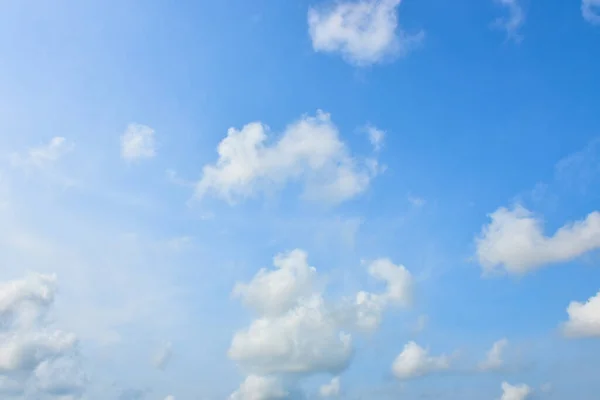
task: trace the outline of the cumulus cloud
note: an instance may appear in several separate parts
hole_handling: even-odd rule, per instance
[[[505,31],[508,38],[517,41],[517,42],[522,40],[522,36],[519,31],[524,23],[525,21],[525,14],[523,9],[518,0],[494,0],[507,10],[508,14],[506,17],[497,19],[494,24],[496,27]]]
[[[582,14],[585,20],[593,24],[600,24],[600,0],[582,0],[581,8],[582,10]]]
[[[382,258],[374,261],[368,266],[368,271],[371,276],[386,283],[386,290],[382,293],[377,294],[364,291],[357,292],[354,307],[349,309],[355,312],[356,324],[358,328],[369,330],[375,329],[380,325],[384,310],[390,305],[407,307],[411,304],[412,296],[413,278],[409,271],[402,265],[396,265],[389,259]]]
[[[491,348],[487,353],[486,359],[480,363],[479,368],[484,371],[497,370],[503,367],[504,363],[503,357],[503,353],[505,349],[508,345],[508,340],[504,338],[497,341],[493,344]]]
[[[123,159],[130,161],[141,159],[154,157],[156,153],[155,147],[156,147],[154,135],[155,131],[151,128],[145,125],[132,123],[128,125],[127,129],[121,137],[121,155]]]
[[[232,294],[257,315],[248,328],[238,331],[234,336],[228,353],[230,358],[238,363],[250,375],[248,385],[269,382],[271,387],[279,376],[292,374],[296,376],[303,376],[321,373],[336,375],[348,366],[354,353],[351,332],[365,327],[372,328],[378,325],[385,307],[393,305],[406,305],[410,304],[411,274],[402,266],[394,265],[389,259],[379,259],[369,264],[369,274],[386,284],[384,291],[380,293],[358,292],[356,300],[342,299],[338,302],[326,302],[324,296],[324,286],[318,278],[316,268],[308,264],[308,256],[304,251],[297,249],[290,252],[275,256],[273,262],[275,269],[261,269],[249,283],[237,283]],[[242,385],[236,395],[244,392]]]
[[[167,342],[162,345],[157,352],[154,357],[152,361],[153,365],[157,368],[162,370],[166,368],[172,356],[172,342]]]
[[[516,385],[513,386],[506,382],[502,382],[501,386],[503,393],[499,400],[525,400],[529,399],[533,391],[530,387],[524,384]]]
[[[341,389],[340,377],[333,377],[330,382],[323,385],[319,388],[319,393],[321,397],[338,397],[340,393]]]
[[[421,347],[416,343],[411,341],[405,345],[402,352],[397,356],[392,365],[392,371],[395,377],[399,379],[407,379],[424,376],[434,372],[450,369],[450,361],[449,357],[445,355],[437,356],[430,356],[428,350]]]
[[[315,117],[305,116],[288,126],[280,137],[269,145],[268,140],[268,127],[259,122],[249,123],[240,130],[233,128],[228,129],[227,137],[220,142],[217,149],[219,157],[215,164],[204,166],[201,180],[196,185],[196,198],[202,198],[209,192],[231,203],[258,193],[277,188],[291,181],[304,182],[305,196],[310,199],[338,203],[356,196],[367,189],[371,180],[378,172],[377,162],[371,159],[361,163],[351,156],[345,144],[340,140],[338,129],[332,122],[329,114],[318,111]]]
[[[231,400],[281,400],[290,398],[290,393],[278,379],[274,377],[267,377],[263,376],[249,375],[241,385],[239,389],[232,394],[229,398]]]
[[[47,144],[37,147],[29,149],[25,154],[21,154],[15,153],[11,155],[10,160],[11,164],[14,166],[26,168],[38,168],[42,169],[49,166],[58,161],[64,156],[74,149],[74,144],[70,142],[64,137],[53,137]]]
[[[522,206],[516,206],[511,210],[502,207],[490,214],[491,222],[483,228],[481,234],[476,240],[476,255],[480,263],[486,272],[492,272],[503,268],[506,272],[516,274],[524,274],[538,267],[548,264],[570,261],[590,251],[600,248],[600,212],[592,212],[585,219],[564,225],[560,228],[550,237],[544,235],[542,221]]]
[[[360,66],[365,66],[377,63],[405,54],[421,42],[425,35],[422,31],[413,35],[408,34],[398,27],[398,10],[401,0],[358,0],[337,2],[327,6],[311,7],[308,13],[309,32],[314,50],[318,52],[339,53],[350,63]]]
[[[263,267],[249,283],[237,283],[234,288],[233,295],[242,299],[243,303],[261,315],[280,315],[295,306],[299,298],[306,297],[313,293],[316,276],[316,268],[308,265],[308,256],[306,252],[297,249],[285,254],[280,254],[274,257],[273,263],[276,269],[270,270]]]
[[[584,303],[574,301],[569,304],[567,311],[569,319],[563,326],[565,335],[572,337],[600,337],[600,291],[594,296],[590,298]]]
[[[74,398],[82,393],[87,379],[78,364],[77,338],[74,334],[50,328],[47,316],[54,300],[56,287],[56,277],[52,275],[31,274],[25,278],[0,283],[0,356],[0,392],[23,393],[38,398],[45,395],[70,396]]]

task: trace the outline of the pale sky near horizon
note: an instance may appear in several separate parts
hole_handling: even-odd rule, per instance
[[[595,400],[600,389],[597,372],[600,368],[600,78],[600,1],[470,0],[326,0],[118,1],[0,1],[0,398],[20,400],[281,400],[286,399]]]

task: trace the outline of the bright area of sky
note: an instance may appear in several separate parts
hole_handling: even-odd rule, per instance
[[[600,252],[600,95],[600,0],[547,1],[509,0],[466,1],[390,0],[53,1],[22,0],[0,3],[0,395],[1,399],[54,400],[174,400],[374,399],[505,400],[596,400],[600,389]]]

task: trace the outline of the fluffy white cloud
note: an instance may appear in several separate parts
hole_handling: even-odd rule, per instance
[[[524,384],[516,385],[513,386],[506,382],[502,382],[501,387],[503,392],[502,396],[499,400],[524,400],[529,399],[533,391],[530,387]]]
[[[154,366],[159,369],[165,369],[168,364],[172,356],[172,342],[167,342],[162,345],[157,352],[154,357],[152,361]]]
[[[71,333],[49,328],[46,316],[54,300],[56,285],[56,277],[51,275],[32,274],[23,279],[0,283],[0,357],[0,392],[22,392],[38,398],[44,395],[65,395],[76,396],[83,392],[85,381],[85,376],[77,364],[78,354],[76,336]]]
[[[480,369],[486,371],[492,370],[496,370],[500,368],[504,365],[503,353],[508,344],[508,340],[504,338],[503,339],[496,341],[488,352],[486,358],[479,366]]]
[[[175,400],[175,397],[173,395],[169,395],[163,400]]]
[[[554,235],[548,237],[544,235],[542,222],[533,216],[531,212],[521,206],[516,206],[511,210],[501,207],[490,215],[491,223],[483,228],[480,236],[476,240],[476,254],[479,261],[486,272],[492,272],[502,267],[509,273],[522,274],[530,271],[545,264],[564,262],[577,258],[587,252],[600,248],[600,212],[592,212],[583,220],[565,225],[556,231]]]
[[[297,306],[281,315],[276,317],[262,317],[252,322],[249,328],[235,334],[229,352],[229,357],[236,361],[245,369],[251,372],[261,374],[284,373],[296,373],[339,372],[347,366],[353,354],[352,340],[350,335],[341,331],[337,321],[327,309],[321,296],[316,294],[310,298],[299,301]]]
[[[506,8],[508,12],[508,16],[504,18],[499,18],[495,21],[495,25],[506,32],[508,38],[512,39],[519,42],[522,38],[519,31],[525,21],[525,14],[523,9],[518,0],[496,0],[496,2]]]
[[[340,393],[341,389],[340,377],[334,377],[329,383],[322,385],[319,389],[319,393],[321,397],[338,397]]]
[[[129,161],[146,158],[150,158],[154,157],[156,153],[155,146],[154,130],[146,125],[138,124],[129,124],[125,132],[121,137],[121,154],[122,158]]]
[[[369,274],[387,285],[382,293],[359,292],[355,300],[343,299],[339,302],[325,302],[324,297],[324,287],[318,278],[316,269],[308,264],[307,254],[299,249],[274,257],[275,270],[261,269],[249,283],[238,283],[232,293],[241,299],[244,304],[258,315],[248,328],[235,333],[228,355],[253,377],[248,383],[264,382],[266,375],[272,380],[282,375],[290,374],[301,376],[319,373],[337,374],[348,366],[353,355],[351,331],[377,327],[385,308],[392,305],[406,305],[410,304],[412,276],[402,265],[394,265],[389,259],[378,259],[369,265]],[[237,394],[244,392],[242,386]]]
[[[405,345],[402,352],[397,356],[392,365],[392,371],[395,377],[399,379],[408,379],[423,376],[434,372],[448,369],[450,365],[449,357],[443,355],[435,357],[429,355],[428,350],[421,347],[416,343],[411,341]]]
[[[582,14],[585,20],[591,23],[596,24],[600,24],[600,0],[582,0],[581,8],[582,10]]]
[[[210,193],[233,203],[239,199],[251,196],[259,192],[279,187],[290,181],[303,181],[305,185],[305,196],[313,200],[320,200],[336,203],[349,199],[365,191],[378,170],[376,160],[360,163],[350,155],[346,145],[340,140],[338,130],[327,113],[318,111],[315,117],[305,116],[288,126],[278,140],[268,145],[267,127],[259,122],[251,123],[239,130],[232,128],[228,129],[227,137],[220,142],[217,150],[219,157],[215,165],[204,165],[202,179],[196,184],[196,197],[201,198]]]
[[[287,254],[280,254],[274,257],[273,263],[276,269],[271,271],[263,267],[249,283],[237,283],[233,291],[234,296],[240,297],[245,305],[261,315],[280,315],[295,306],[299,298],[309,296],[313,293],[316,276],[316,268],[309,266],[307,262],[308,256],[304,251],[296,249]]]
[[[574,337],[600,337],[600,292],[594,296],[590,298],[584,303],[574,301],[569,304],[567,311],[569,317],[568,321],[564,324],[564,333],[569,336]]]
[[[11,154],[10,161],[12,165],[27,168],[44,168],[56,162],[66,154],[73,150],[75,144],[73,144],[63,137],[54,137],[45,145],[29,149],[26,154]]]
[[[228,398],[231,400],[280,400],[289,398],[290,393],[278,379],[274,377],[268,377],[252,375],[249,375],[240,386],[241,387]]]
[[[377,63],[406,53],[422,41],[425,33],[421,32],[410,36],[398,28],[398,10],[401,0],[358,0],[337,2],[328,6],[309,9],[308,16],[309,33],[312,40],[313,49],[318,52],[339,53],[349,62],[361,66]]]
[[[356,324],[359,328],[369,330],[377,328],[381,322],[384,310],[390,305],[401,306],[409,306],[412,299],[412,291],[413,281],[412,276],[408,270],[402,265],[395,265],[388,259],[382,258],[374,261],[370,264],[368,270],[371,276],[386,283],[386,290],[382,293],[377,294],[361,291],[357,293],[354,306],[350,310],[356,312]]]

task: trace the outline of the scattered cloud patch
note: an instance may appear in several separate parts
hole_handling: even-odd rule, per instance
[[[395,377],[402,380],[424,376],[432,373],[449,369],[450,365],[450,360],[448,356],[444,355],[435,357],[429,355],[428,350],[421,347],[416,343],[411,341],[405,345],[403,351],[397,356],[392,365],[392,371]]]
[[[368,268],[368,272],[373,278],[386,283],[386,288],[384,292],[380,293],[372,293],[364,291],[359,291],[356,296],[355,305],[351,308],[355,313],[355,323],[358,328],[364,330],[374,330],[380,326],[384,311],[389,305],[407,307],[412,303],[413,283],[413,278],[410,272],[402,265],[396,265],[389,259],[382,258],[372,261]]]
[[[145,125],[133,123],[128,125],[127,129],[121,137],[121,157],[128,161],[132,161],[142,159],[152,158],[156,155],[155,130]]]
[[[503,353],[505,349],[508,345],[508,339],[502,339],[495,342],[492,347],[487,353],[486,359],[479,365],[480,370],[485,371],[491,371],[500,369],[504,366]]]
[[[167,366],[171,359],[172,355],[172,342],[168,342],[163,344],[157,352],[154,357],[152,361],[153,364],[157,369],[164,370]]]
[[[593,24],[600,24],[600,0],[582,0],[581,8],[583,17],[585,20]]]
[[[567,322],[563,325],[565,335],[572,337],[600,337],[600,291],[596,295],[590,298],[584,303],[574,301],[569,304],[567,311],[569,318]]]
[[[496,28],[504,30],[506,33],[508,38],[517,42],[521,41],[523,37],[519,32],[525,21],[525,13],[518,0],[494,0],[506,9],[508,13],[507,17],[495,19],[494,25]]]
[[[565,262],[576,258],[590,251],[600,248],[600,212],[592,212],[585,219],[567,224],[560,228],[550,237],[544,235],[542,221],[534,216],[530,211],[517,204],[512,210],[503,207],[490,214],[491,222],[483,228],[481,234],[476,240],[476,255],[485,272],[494,272],[501,269],[513,274],[523,274],[547,264]]]
[[[525,400],[530,399],[531,395],[532,395],[533,391],[530,387],[524,384],[516,385],[512,385],[506,382],[502,382],[501,386],[503,393],[500,400]]]
[[[408,34],[398,27],[398,10],[401,0],[358,0],[337,2],[324,6],[310,8],[308,14],[309,33],[312,41],[313,48],[316,52],[339,53],[349,62],[358,66],[366,66],[374,64],[406,54],[420,43],[424,37],[424,32],[419,32],[415,34]]]
[[[408,196],[408,200],[414,207],[419,208],[423,207],[426,203],[426,200],[423,198],[418,196],[410,195]]]
[[[9,161],[14,167],[31,168],[36,168],[43,169],[59,161],[63,157],[74,149],[75,145],[63,137],[53,137],[47,144],[30,149],[24,154],[13,153],[10,157]]]
[[[386,132],[371,125],[364,127],[367,134],[370,142],[376,152],[380,151],[384,144]]]
[[[341,387],[340,377],[333,377],[329,383],[322,385],[319,389],[319,395],[322,397],[337,397],[340,395]]]
[[[337,203],[353,198],[366,190],[371,180],[379,172],[376,160],[360,162],[351,156],[346,146],[339,137],[338,129],[332,122],[329,114],[318,111],[315,117],[305,116],[288,126],[280,137],[270,145],[268,141],[268,128],[260,122],[250,123],[240,130],[230,128],[225,139],[220,142],[217,149],[219,157],[215,164],[204,166],[201,180],[196,185],[196,197],[201,198],[210,193],[231,203],[254,195],[258,192],[271,190],[282,186],[291,181],[300,181],[304,183],[305,195],[308,199]]]
[[[241,385],[239,389],[232,394],[229,398],[229,400],[281,400],[290,398],[290,393],[284,386],[280,380],[274,377],[268,377],[252,375],[249,375]]]

